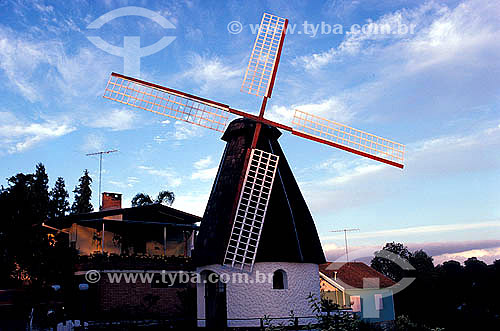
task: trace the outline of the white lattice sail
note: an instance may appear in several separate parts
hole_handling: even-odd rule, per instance
[[[293,119],[292,124],[293,129],[292,133],[313,140],[331,145],[341,149],[402,168],[404,163],[405,145],[350,127],[346,125],[311,114],[296,109]]]
[[[104,97],[111,100],[134,107],[193,124],[220,132],[224,132],[229,119],[228,106],[224,105],[178,91],[125,76],[116,74],[112,74],[105,90]]]
[[[245,271],[252,271],[263,226],[279,159],[277,155],[256,149],[252,149],[242,188],[232,229],[225,255],[224,264]]]
[[[241,87],[241,91],[258,96],[263,96],[270,97],[272,92],[272,88],[285,33],[287,23],[286,19],[280,17],[265,13],[260,24],[258,34],[255,42]]]

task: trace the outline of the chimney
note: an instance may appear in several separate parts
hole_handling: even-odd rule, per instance
[[[102,211],[116,209],[121,209],[121,206],[122,194],[116,193],[103,192],[102,195],[102,205],[100,210]]]

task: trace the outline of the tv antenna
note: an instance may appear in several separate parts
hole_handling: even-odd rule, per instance
[[[102,162],[103,156],[104,154],[108,154],[116,152],[118,152],[118,150],[109,150],[107,151],[101,151],[93,153],[89,153],[85,155],[88,156],[92,156],[99,155],[99,188],[98,201],[99,211],[101,208],[101,187],[102,167]]]
[[[250,119],[256,122],[252,143],[246,154],[231,217],[233,219],[231,235],[226,245],[226,251],[223,264],[240,269],[253,269],[268,204],[279,160],[278,156],[256,148],[262,125],[266,125],[290,132],[294,135],[327,145],[400,168],[404,168],[404,145],[297,109],[290,126],[264,118],[267,102],[271,96],[274,85],[288,23],[288,19],[264,13],[240,90],[263,98],[258,115],[235,109],[225,104],[149,82],[115,73],[110,76],[103,97],[133,107],[224,133],[230,116],[234,115]],[[247,229],[252,229],[250,234]]]
[[[352,229],[347,229],[333,230],[329,232],[333,232],[336,233],[340,232],[344,232],[345,244],[345,249],[347,262],[349,262],[348,250],[347,233],[347,232],[360,231],[360,229],[358,228],[350,228]]]

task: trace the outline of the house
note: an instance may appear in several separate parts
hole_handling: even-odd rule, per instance
[[[45,222],[44,227],[58,229],[68,234],[69,245],[77,250],[78,256],[74,273],[78,280],[76,284],[88,284],[88,305],[96,314],[113,312],[125,314],[142,313],[144,317],[149,314],[167,317],[177,317],[181,314],[182,298],[190,287],[194,290],[194,284],[167,284],[159,278],[164,270],[170,273],[194,271],[190,256],[194,245],[194,238],[201,218],[161,204],[153,204],[128,208],[121,208],[121,194],[105,192],[102,196],[102,207],[100,211],[71,215]],[[153,280],[129,282],[125,281],[112,281],[109,275],[140,274],[152,274]],[[100,279],[94,283],[86,278],[87,273],[94,270],[99,271]]]
[[[226,327],[259,327],[261,319],[266,315],[272,318],[286,318],[280,322],[289,320],[291,310],[297,318],[299,324],[309,324],[314,313],[307,298],[310,293],[320,295],[318,266],[326,261],[312,217],[278,141],[281,133],[275,128],[263,124],[256,148],[280,156],[274,180],[252,271],[242,271],[229,265],[223,265],[226,251],[231,234],[240,178],[243,171],[245,155],[251,144],[256,122],[248,119],[237,119],[231,123],[222,138],[227,143],[200,227],[193,256],[197,271],[207,279],[225,278],[229,281],[210,282],[197,284],[197,310],[198,326],[219,329]],[[247,236],[253,236],[253,228],[249,226]]]
[[[393,297],[393,289],[395,285],[394,281],[365,264],[361,262],[328,262],[319,266],[321,293],[322,298],[330,300],[341,308],[350,308],[364,320],[376,323],[385,323],[394,320],[395,316]]]

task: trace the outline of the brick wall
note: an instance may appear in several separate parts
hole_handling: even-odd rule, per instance
[[[115,283],[111,283],[103,273],[99,282],[99,307],[101,312],[111,312],[128,313],[132,315],[147,316],[148,314],[171,318],[182,318],[186,308],[182,300],[178,294],[182,292],[186,293],[187,288],[152,288],[151,284],[139,282],[126,284],[125,282]],[[151,298],[156,298],[151,306]]]

